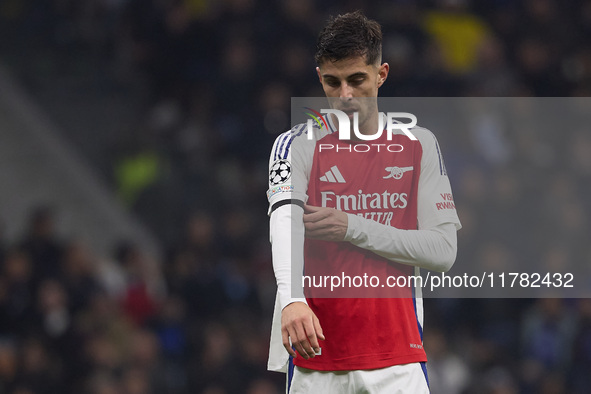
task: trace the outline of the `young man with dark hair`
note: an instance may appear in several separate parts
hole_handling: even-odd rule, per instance
[[[332,273],[371,273],[389,277],[419,275],[419,268],[448,271],[456,257],[456,232],[460,227],[453,203],[443,204],[451,201],[451,190],[437,141],[430,131],[417,127],[411,129],[416,141],[395,130],[388,139],[385,132],[374,141],[373,147],[397,145],[404,148],[393,153],[385,149],[368,152],[358,149],[363,139],[339,140],[335,119],[329,116],[325,126],[308,131],[305,124],[296,126],[276,139],[270,158],[269,200],[270,228],[274,269],[278,287],[271,339],[269,369],[288,373],[287,391],[292,394],[309,393],[336,394],[429,393],[422,339],[422,301],[419,287],[410,288],[399,297],[355,297],[342,293],[340,298],[316,297],[310,293],[298,298],[292,286],[292,266],[305,267],[305,274]],[[381,30],[379,24],[357,11],[331,19],[319,35],[316,56],[318,77],[332,108],[341,110],[357,123],[359,132],[366,136],[374,134],[383,123],[377,104],[378,90],[388,76],[389,66],[381,60]],[[341,149],[322,151],[319,146],[335,146]]]

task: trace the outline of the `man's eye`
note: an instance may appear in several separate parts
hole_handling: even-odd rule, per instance
[[[330,80],[326,82],[328,83],[327,84],[331,87],[337,87],[341,84],[338,81]]]
[[[364,79],[356,79],[349,82],[351,83],[349,84],[354,85],[359,85],[363,83]]]

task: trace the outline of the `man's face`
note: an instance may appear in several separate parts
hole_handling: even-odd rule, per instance
[[[377,114],[377,97],[379,88],[387,78],[389,67],[387,63],[381,65],[367,64],[365,56],[344,59],[335,62],[325,61],[316,69],[324,91],[332,107],[347,113],[352,120],[353,112],[359,112],[359,124],[360,130],[370,117]]]

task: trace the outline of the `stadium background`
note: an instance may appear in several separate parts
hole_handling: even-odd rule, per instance
[[[281,392],[283,375],[265,372],[274,289],[266,215],[267,159],[272,140],[288,126],[291,96],[322,96],[312,61],[315,37],[328,15],[361,8],[384,27],[384,58],[392,68],[381,96],[589,96],[591,85],[591,2],[580,0],[391,1],[239,0],[0,0],[0,123],[0,142],[6,147],[8,135],[35,136],[18,143],[23,150],[51,134],[85,172],[62,171],[33,193],[39,199],[11,195],[11,185],[28,188],[32,169],[3,150],[2,169],[2,217],[0,265],[0,393],[130,393],[268,394]],[[476,132],[463,135],[437,134],[445,156],[463,228],[459,234],[459,259],[514,266],[523,259],[549,266],[590,263],[591,132],[563,130],[543,135],[532,130],[515,133]],[[591,302],[587,299],[427,299],[425,339],[433,393],[587,393],[591,387]],[[132,223],[130,231],[105,240],[98,211],[87,194],[71,206],[61,178],[94,179],[95,193],[104,195],[121,223]]]

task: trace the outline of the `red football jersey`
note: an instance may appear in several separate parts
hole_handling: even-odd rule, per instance
[[[335,275],[341,279],[358,278],[357,283],[347,283],[336,289],[325,286],[314,287],[313,280],[309,281],[306,294],[309,305],[319,318],[327,340],[321,342],[321,355],[309,360],[299,357],[294,360],[294,365],[317,370],[341,370],[372,369],[413,362],[427,361],[422,345],[421,330],[415,309],[413,288],[388,288],[384,284],[388,276],[413,275],[414,267],[398,264],[346,242],[327,242],[307,239],[305,245],[305,275],[316,279],[316,285],[320,284],[320,278]],[[394,135],[389,142],[385,133],[377,140],[369,142],[339,141],[337,133],[332,133],[319,140],[316,146],[308,184],[308,205],[331,207],[401,229],[417,229],[417,197],[422,151],[420,142],[410,140],[406,135]],[[360,278],[379,277],[380,285],[373,287],[366,282],[357,287]],[[392,168],[405,169],[393,176]]]
[[[443,223],[455,223],[459,227],[451,190],[437,141],[430,131],[416,127],[411,131],[418,138],[415,142],[402,133],[391,135],[390,141],[385,133],[375,141],[342,141],[329,119],[329,129],[314,130],[313,138],[307,138],[305,125],[300,125],[277,138],[270,159],[270,180],[268,194],[270,208],[291,201],[303,201],[310,205],[330,207],[393,227],[405,230],[428,229]],[[317,315],[326,337],[326,341],[320,341],[321,353],[308,361],[301,357],[294,358],[294,365],[315,370],[352,370],[381,368],[401,364],[427,361],[422,342],[422,302],[420,289],[413,286],[391,287],[385,284],[388,278],[419,275],[419,268],[394,262],[347,242],[330,242],[306,239],[304,246],[304,284],[307,303]],[[269,365],[277,371],[284,363],[277,334],[279,317],[276,309]],[[333,289],[324,279],[334,276],[352,279]],[[367,282],[370,277],[379,278],[379,284]],[[353,281],[365,277],[364,284]]]

